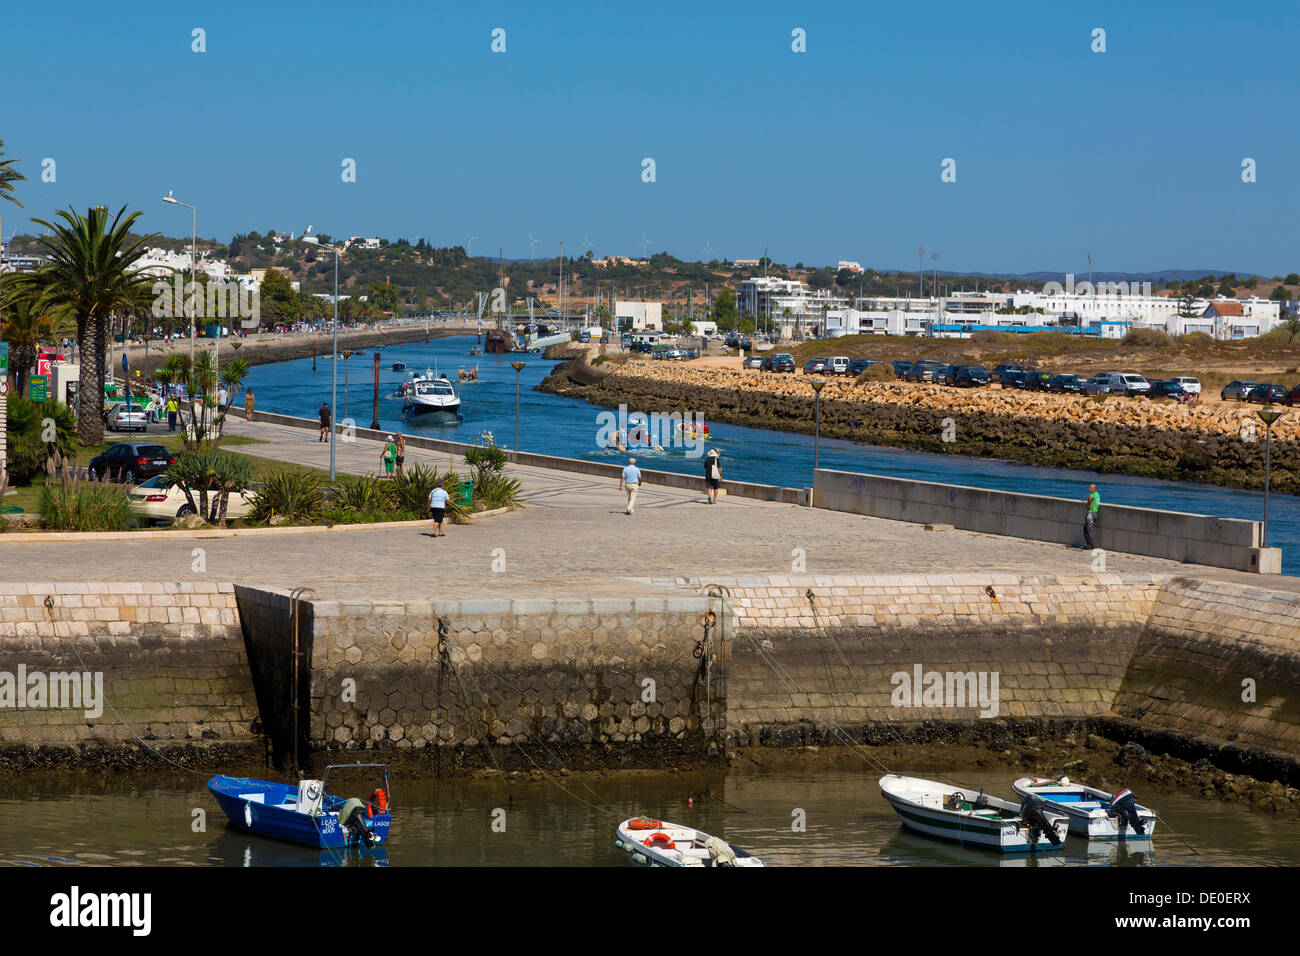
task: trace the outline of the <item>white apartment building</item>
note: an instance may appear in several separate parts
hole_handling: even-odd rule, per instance
[[[758,277],[741,280],[737,295],[739,313],[751,315],[756,321],[780,330],[781,337],[792,337],[797,330],[807,334],[821,329],[825,315],[832,311],[846,309],[849,303],[848,297],[836,296],[826,290],[809,290],[802,281],[769,277]]]
[[[613,314],[620,329],[627,323],[635,331],[663,331],[662,310],[662,303],[656,302],[615,300]]]

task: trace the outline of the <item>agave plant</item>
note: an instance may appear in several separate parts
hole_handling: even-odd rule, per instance
[[[205,520],[224,524],[230,493],[246,490],[253,480],[253,464],[246,456],[213,450],[191,451],[182,452],[164,474],[164,485],[181,488],[191,509]]]
[[[363,513],[382,513],[394,510],[397,504],[390,490],[390,483],[376,476],[361,476],[341,479],[334,485],[332,495],[332,505]]]
[[[320,517],[324,507],[324,496],[320,477],[311,472],[294,472],[281,471],[272,474],[264,480],[262,486],[252,498],[251,516],[256,520],[267,522],[276,517],[295,523],[310,522]]]
[[[522,486],[520,480],[508,476],[496,471],[488,470],[480,470],[475,477],[473,488],[473,500],[487,509],[518,506],[522,500]]]
[[[468,510],[458,502],[461,496],[461,479],[452,471],[441,472],[435,467],[418,464],[395,475],[391,481],[385,482],[397,503],[398,509],[423,517],[429,514],[428,497],[440,479],[450,497],[446,510],[447,516],[454,519],[464,517]]]

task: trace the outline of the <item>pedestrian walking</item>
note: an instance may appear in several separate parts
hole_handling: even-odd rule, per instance
[[[396,469],[399,474],[404,474],[404,462],[406,446],[403,433],[398,433],[395,446],[396,450]]]
[[[434,537],[445,536],[442,526],[444,519],[446,506],[450,496],[444,488],[444,479],[438,479],[435,486],[431,491],[429,497],[429,504],[434,524]]]
[[[384,469],[385,477],[392,478],[394,473],[397,455],[397,447],[395,443],[393,434],[389,434],[383,451],[381,457],[381,461]]]
[[[170,433],[176,430],[179,408],[178,403],[175,396],[170,396],[166,404],[166,410],[168,422],[168,429]]]
[[[327,440],[331,424],[331,412],[328,403],[323,403],[318,413],[318,417],[320,425],[320,435],[317,441],[322,442]]]
[[[635,501],[641,480],[641,473],[635,464],[637,460],[633,457],[629,457],[627,466],[623,470],[620,478],[619,491],[626,489],[627,497],[627,507],[625,514],[631,516],[634,512]]]
[[[716,503],[722,477],[720,465],[719,454],[716,449],[711,449],[705,459],[706,503],[711,504]]]
[[[1087,508],[1084,521],[1083,530],[1086,546],[1089,550],[1094,548],[1094,533],[1101,503],[1101,499],[1095,484],[1090,484],[1088,497],[1086,502]]]

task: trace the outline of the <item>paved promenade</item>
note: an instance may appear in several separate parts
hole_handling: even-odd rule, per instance
[[[630,579],[791,574],[1008,573],[1086,576],[1094,573],[1092,553],[1052,544],[960,531],[928,532],[918,525],[741,498],[722,498],[716,506],[705,505],[701,493],[643,485],[634,516],[626,516],[616,480],[539,468],[510,466],[509,472],[523,480],[525,508],[462,526],[448,524],[446,538],[431,538],[427,522],[399,529],[337,531],[329,533],[100,542],[17,543],[0,536],[0,582],[204,580],[316,589],[321,598],[388,600],[497,596],[611,596],[646,590]],[[231,421],[227,431],[264,440],[266,444],[231,446],[234,451],[328,469],[328,444],[317,442],[314,432],[288,426]],[[1298,579],[1243,574],[1112,552],[1107,557],[1107,573],[1190,573],[1289,590]],[[382,445],[371,440],[337,445],[339,473],[370,474],[378,470]],[[448,455],[408,447],[407,463],[448,464]],[[202,548],[206,570],[194,572],[194,548]]]

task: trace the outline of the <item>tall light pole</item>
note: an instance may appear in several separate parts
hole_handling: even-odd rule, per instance
[[[1262,537],[1261,546],[1267,549],[1268,519],[1268,511],[1270,487],[1270,468],[1271,426],[1283,415],[1283,410],[1268,406],[1258,410],[1256,414],[1266,425],[1265,485]]]
[[[331,244],[330,248],[334,254],[333,330],[331,359],[332,375],[330,411],[331,416],[330,461],[330,479],[332,483],[335,479],[336,445],[337,423],[336,419],[337,405],[338,290],[339,258],[337,247]],[[311,235],[309,225],[308,232],[301,237],[302,242],[317,246],[321,244],[319,238]]]
[[[162,197],[163,202],[190,208],[192,212],[192,236],[190,282],[194,283],[197,262],[196,251],[196,210],[195,206],[176,200],[173,196],[173,191],[169,190],[168,196]],[[190,361],[192,369],[195,355],[195,317],[192,309],[188,309],[191,327],[190,346]]]
[[[813,500],[815,484],[815,473],[819,466],[820,409],[820,395],[827,382],[820,380],[815,380],[810,383],[815,393],[815,432],[813,485],[810,487],[809,506],[813,507]]]
[[[521,361],[515,361],[510,363],[516,372],[516,398],[515,421],[515,436],[514,449],[517,462],[517,456],[519,448],[519,415],[520,393],[520,373],[526,363]]]

